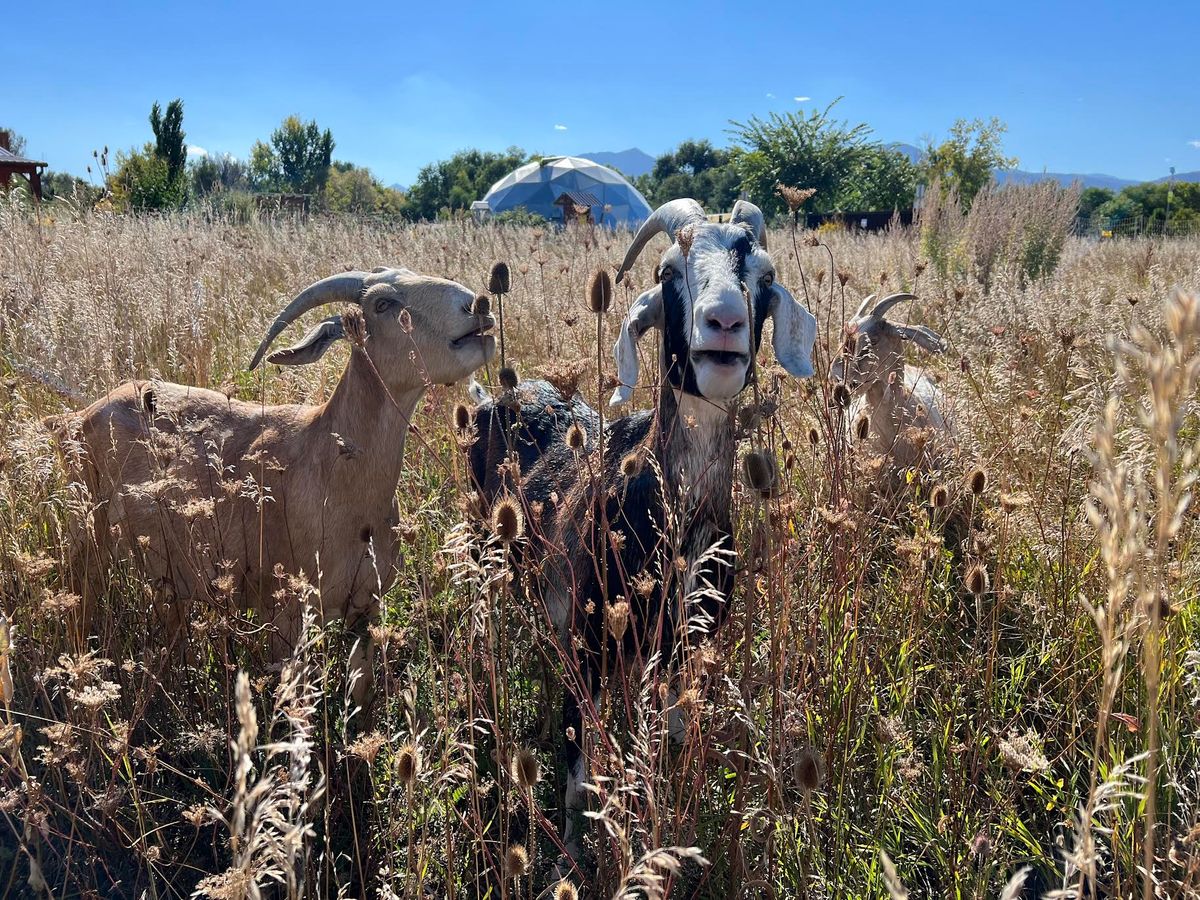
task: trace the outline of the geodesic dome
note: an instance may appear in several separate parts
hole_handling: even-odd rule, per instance
[[[484,198],[493,214],[521,208],[555,222],[563,223],[564,207],[554,203],[566,194],[574,204],[589,206],[593,222],[609,227],[624,226],[637,227],[653,212],[644,197],[628,181],[615,171],[586,159],[571,157],[550,157],[521,166],[495,183]]]

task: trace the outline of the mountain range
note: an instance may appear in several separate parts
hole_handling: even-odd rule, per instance
[[[1143,182],[1101,173],[1077,173],[1037,172],[1018,169],[996,171],[996,177],[1000,184],[1028,184],[1052,179],[1066,186],[1078,181],[1085,187],[1105,188],[1117,192],[1126,187]],[[630,178],[649,173],[653,168],[656,158],[636,147],[621,151],[604,151],[576,154],[581,157],[615,169]],[[925,151],[914,145],[903,143],[894,143],[887,146],[905,153],[914,162],[919,162]],[[1200,170],[1175,174],[1174,180],[1180,182],[1200,182]],[[1171,176],[1166,176],[1153,180],[1157,182],[1167,182]]]

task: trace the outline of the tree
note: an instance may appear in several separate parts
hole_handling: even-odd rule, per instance
[[[989,121],[958,119],[951,128],[949,138],[936,146],[928,145],[922,167],[923,181],[928,184],[937,183],[944,192],[956,188],[963,210],[968,210],[979,190],[993,179],[995,170],[1013,168],[1017,163],[1016,157],[1006,157],[1002,151],[1002,138],[1008,127],[994,116]]]
[[[883,209],[911,206],[915,174],[905,154],[883,148],[879,143],[870,139],[871,128],[864,123],[856,124],[835,120],[830,115],[839,98],[820,111],[773,114],[766,121],[753,117],[745,123],[732,122],[731,132],[743,151],[735,154],[733,160],[743,188],[749,192],[751,199],[769,215],[780,214],[786,209],[776,190],[776,184],[815,189],[809,207],[817,211]],[[870,184],[860,184],[865,177]]]
[[[186,182],[181,178],[171,179],[167,161],[157,154],[153,143],[147,143],[141,151],[134,150],[117,154],[117,169],[109,178],[109,188],[118,207],[140,211],[169,209],[181,206],[186,198]]]
[[[430,164],[422,168],[407,195],[407,215],[417,219],[436,219],[441,212],[467,209],[473,201],[481,199],[495,182],[514,169],[528,162],[530,158],[521,148],[513,146],[501,153],[472,150],[461,151],[450,158]]]
[[[320,130],[315,120],[304,123],[295,115],[287,117],[272,134],[269,146],[258,140],[252,148],[250,165],[252,180],[255,186],[264,190],[284,190],[296,193],[319,193],[324,186],[328,177],[335,144],[329,129]]]
[[[91,207],[103,196],[103,189],[68,173],[46,171],[41,180],[44,200],[68,200],[76,203],[82,207]]]
[[[358,167],[348,163],[335,163],[331,168],[323,196],[326,208],[333,212],[396,216],[403,214],[406,205],[404,195],[398,191],[384,186],[373,176],[369,169]]]
[[[202,197],[219,192],[249,190],[249,171],[246,164],[230,154],[214,155],[210,154],[201,157],[188,165],[192,192],[194,196]]]
[[[17,156],[24,156],[27,144],[25,137],[14,130],[6,127],[0,126],[0,132],[7,132],[9,137],[9,145],[11,152]]]
[[[1077,219],[1082,223],[1089,223],[1099,208],[1113,199],[1116,194],[1108,188],[1088,187],[1081,192]]]
[[[155,139],[154,154],[167,164],[168,181],[174,182],[182,180],[187,157],[185,141],[186,135],[182,128],[183,106],[181,99],[177,98],[168,103],[164,116],[157,101],[153,104],[149,119]]]
[[[636,185],[653,206],[681,197],[692,197],[713,212],[730,210],[740,190],[740,180],[732,162],[732,151],[714,148],[708,140],[689,140],[681,143],[676,149],[657,158],[653,170],[635,180]]]

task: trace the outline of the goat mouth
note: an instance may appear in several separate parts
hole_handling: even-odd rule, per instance
[[[721,366],[727,366],[744,365],[748,363],[748,355],[735,351],[707,350],[702,350],[691,353],[694,362],[704,361]]]
[[[490,319],[482,323],[477,327],[450,342],[453,348],[461,348],[470,344],[475,341],[479,341],[485,339],[486,333],[492,329],[494,324]]]

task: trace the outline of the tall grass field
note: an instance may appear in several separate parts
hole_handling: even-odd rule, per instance
[[[512,289],[503,298],[506,356],[521,378],[545,377],[598,408],[611,393],[612,346],[629,303],[652,283],[658,243],[643,255],[598,322],[587,301],[590,275],[621,262],[630,233],[454,223],[403,226],[348,218],[229,217],[213,212],[128,216],[0,204],[0,897],[303,897],[1092,898],[1200,898],[1200,557],[1192,492],[1200,464],[1200,239],[1085,240],[1069,236],[1071,196],[1042,187],[984,192],[968,214],[928,209],[917,224],[873,234],[796,229],[785,219],[768,233],[778,279],[818,317],[815,379],[791,379],[763,341],[740,449],[763,448],[776,460],[780,481],[768,495],[735,483],[736,581],[725,621],[663,667],[632,659],[612,670],[598,714],[585,729],[590,797],[582,859],[563,868],[563,694],[569,657],[480,506],[466,470],[466,385],[431,386],[411,426],[398,496],[400,559],[371,634],[379,646],[372,708],[355,706],[345,663],[358,636],[314,617],[287,663],[271,665],[268,629],[217,580],[203,597],[178,598],[118,559],[93,595],[80,595],[73,568],[96,498],[72,478],[42,419],[80,408],[126,380],[159,378],[261,402],[319,402],[329,397],[350,352],[344,343],[311,366],[245,368],[274,315],[303,287],[336,271],[394,265],[455,280],[484,294],[493,262],[509,265]],[[825,373],[843,344],[843,324],[868,293],[915,293],[891,318],[932,327],[951,348],[941,356],[910,349],[908,364],[938,382],[957,425],[946,468],[883,492],[883,461],[860,449]],[[284,572],[278,589],[318,606],[320,572]],[[498,393],[498,359],[475,377]],[[651,407],[657,391],[641,387],[632,406]],[[668,720],[682,715],[683,740],[670,740]]]

